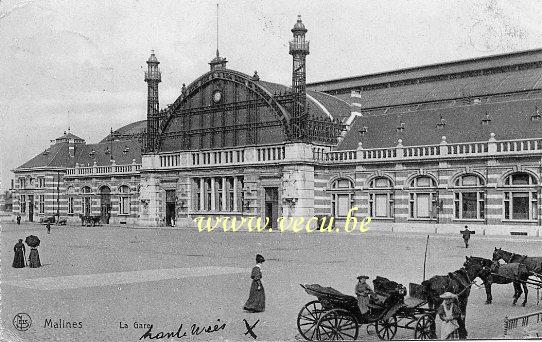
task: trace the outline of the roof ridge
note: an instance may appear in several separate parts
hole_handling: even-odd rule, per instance
[[[445,66],[450,66],[494,59],[505,57],[512,57],[536,53],[542,53],[542,47],[537,49],[525,50],[498,54],[475,57],[450,61],[426,64],[417,66],[406,67],[373,73],[357,75],[355,76],[342,77],[331,79],[307,83],[307,86],[315,86],[327,83],[342,81],[353,80],[363,78],[370,78],[389,75],[398,74],[411,71],[417,71],[430,69]],[[525,64],[529,62],[521,62],[517,64]],[[480,68],[480,70],[485,68]]]

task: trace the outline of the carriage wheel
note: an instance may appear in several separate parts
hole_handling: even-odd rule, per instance
[[[355,340],[357,339],[359,326],[356,319],[349,313],[345,310],[339,309],[334,309],[324,313],[319,320],[316,327],[316,336],[317,340],[329,340],[336,341]]]
[[[381,340],[389,340],[393,339],[397,331],[397,319],[395,315],[385,319],[379,320],[375,322],[376,331],[378,336]]]
[[[415,328],[414,337],[416,339],[432,339],[436,338],[432,330],[432,326],[434,325],[434,318],[432,315],[428,314],[424,314],[417,320]]]
[[[316,336],[316,326],[320,317],[325,310],[323,308],[321,304],[318,300],[314,300],[307,303],[300,311],[298,315],[297,322],[298,331],[299,331],[302,337],[309,341],[315,340]]]

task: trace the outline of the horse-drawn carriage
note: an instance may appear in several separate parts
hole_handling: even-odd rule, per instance
[[[402,285],[382,277],[377,277],[373,282],[377,299],[373,300],[369,306],[371,311],[362,315],[356,298],[342,293],[330,287],[323,287],[317,284],[309,285],[301,285],[307,293],[317,297],[317,299],[306,303],[298,314],[297,323],[299,333],[307,340],[357,340],[360,325],[367,324],[367,333],[372,334],[373,327],[380,339],[385,340],[393,339],[399,328],[414,330],[414,339],[429,339],[434,337],[434,320],[435,312],[430,309],[421,307],[427,303],[421,294],[421,285],[410,283],[410,297],[405,298],[406,288]]]
[[[79,216],[81,220],[81,225],[84,226],[92,226],[101,225],[101,219],[102,219],[101,215],[85,215],[79,214]]]

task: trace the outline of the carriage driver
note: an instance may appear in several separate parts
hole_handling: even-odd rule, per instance
[[[370,299],[374,292],[370,286],[365,281],[370,277],[363,275],[361,275],[356,278],[359,280],[355,288],[355,292],[358,300],[358,305],[360,309],[362,315],[367,313],[369,310],[368,304],[370,303]]]

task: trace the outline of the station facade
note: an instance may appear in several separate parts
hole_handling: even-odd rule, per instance
[[[307,30],[299,18],[292,30],[293,38],[288,47],[292,58],[292,85],[286,86],[261,80],[256,71],[252,76],[226,68],[227,60],[216,53],[208,72],[182,88],[178,98],[164,109],[159,106],[160,63],[152,52],[145,75],[148,89],[147,119],[117,129],[97,144],[89,144],[69,132],[54,140],[49,148],[15,170],[15,192],[13,210],[26,221],[59,214],[76,222],[80,215],[102,217],[102,222],[149,226],[193,226],[195,217],[253,216],[268,218],[273,226],[279,217],[333,217],[340,223],[353,207],[358,218],[370,216],[372,229],[404,231],[455,232],[464,225],[487,234],[521,234],[538,235],[541,223],[540,183],[542,179],[542,119],[538,108],[542,108],[542,49],[306,84],[306,63],[310,43],[305,38]]]

